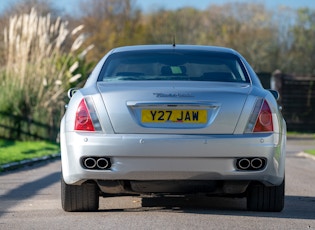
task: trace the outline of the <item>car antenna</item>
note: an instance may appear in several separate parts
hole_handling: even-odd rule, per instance
[[[174,48],[176,45],[176,43],[175,38],[176,38],[174,34],[173,37],[173,44],[172,44]]]

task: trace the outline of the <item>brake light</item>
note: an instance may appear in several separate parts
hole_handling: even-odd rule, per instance
[[[269,106],[267,102],[264,100],[263,104],[260,110],[256,123],[254,127],[253,132],[269,132],[273,131],[273,125],[272,114]]]
[[[84,99],[82,99],[79,105],[76,113],[75,122],[75,128],[73,129],[80,131],[95,131],[95,130],[88,108]]]
[[[256,101],[256,103],[246,128],[245,132],[249,133],[250,132],[270,132],[274,131],[273,124],[272,113],[270,108],[266,100],[260,99]]]

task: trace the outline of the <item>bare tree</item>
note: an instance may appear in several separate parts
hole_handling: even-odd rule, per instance
[[[80,5],[81,9],[81,23],[85,25],[85,33],[88,38],[87,43],[96,45],[95,47],[89,55],[88,57],[94,60],[98,60],[106,52],[110,49],[116,46],[129,45],[141,42],[141,39],[146,38],[141,35],[142,26],[141,17],[141,11],[134,7],[135,5],[133,0],[82,0]]]

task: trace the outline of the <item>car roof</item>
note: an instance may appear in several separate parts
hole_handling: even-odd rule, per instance
[[[163,45],[142,45],[126,46],[115,48],[113,49],[111,53],[125,52],[132,51],[144,51],[165,50],[176,50],[197,51],[205,51],[212,52],[227,53],[236,55],[240,54],[234,50],[230,48],[216,46],[196,45],[186,45],[180,44],[176,45],[170,44],[165,44]]]

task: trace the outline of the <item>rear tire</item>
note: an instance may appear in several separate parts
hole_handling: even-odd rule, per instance
[[[72,212],[79,211],[94,211],[98,210],[99,204],[99,198],[98,189],[96,184],[88,183],[80,185],[81,186],[75,185],[70,185],[66,184],[62,177],[61,182],[61,197],[62,207],[64,211]]]
[[[283,180],[283,182],[278,186],[273,186],[269,187],[264,185],[260,183],[255,184],[251,184],[248,189],[247,200],[247,209],[251,211],[257,211],[274,212],[278,212],[282,211],[284,207],[285,189],[285,180]]]

